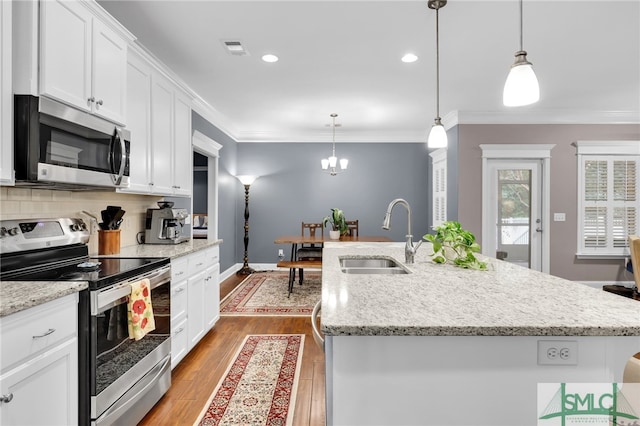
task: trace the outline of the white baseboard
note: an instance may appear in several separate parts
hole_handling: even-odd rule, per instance
[[[636,282],[630,281],[576,281],[579,283],[594,288],[601,289],[605,285],[621,285],[632,289]]]

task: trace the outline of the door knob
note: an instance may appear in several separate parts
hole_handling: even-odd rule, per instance
[[[7,395],[2,395],[0,398],[0,403],[7,403],[11,402],[13,398],[13,394],[11,393]]]

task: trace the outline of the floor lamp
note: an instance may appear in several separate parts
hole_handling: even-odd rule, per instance
[[[256,271],[250,267],[248,263],[249,224],[249,192],[250,186],[257,178],[257,176],[245,175],[236,176],[244,186],[245,192],[245,200],[244,223],[244,251],[243,266],[240,270],[235,273],[238,275],[249,275]]]

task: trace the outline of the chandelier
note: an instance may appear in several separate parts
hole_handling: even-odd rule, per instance
[[[337,169],[338,159],[335,153],[335,130],[336,126],[335,119],[338,115],[334,113],[330,114],[332,118],[333,137],[332,154],[330,157],[321,160],[322,170],[328,173],[332,176],[336,175],[342,171],[346,171],[348,164],[348,159],[343,159],[345,158],[339,160],[340,168],[340,172]]]

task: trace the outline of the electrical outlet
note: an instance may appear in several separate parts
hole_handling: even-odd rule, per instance
[[[282,249],[278,249],[278,257],[280,260],[284,259],[284,250]]]
[[[578,341],[547,340],[540,340],[538,343],[538,365],[577,365],[578,355]]]

